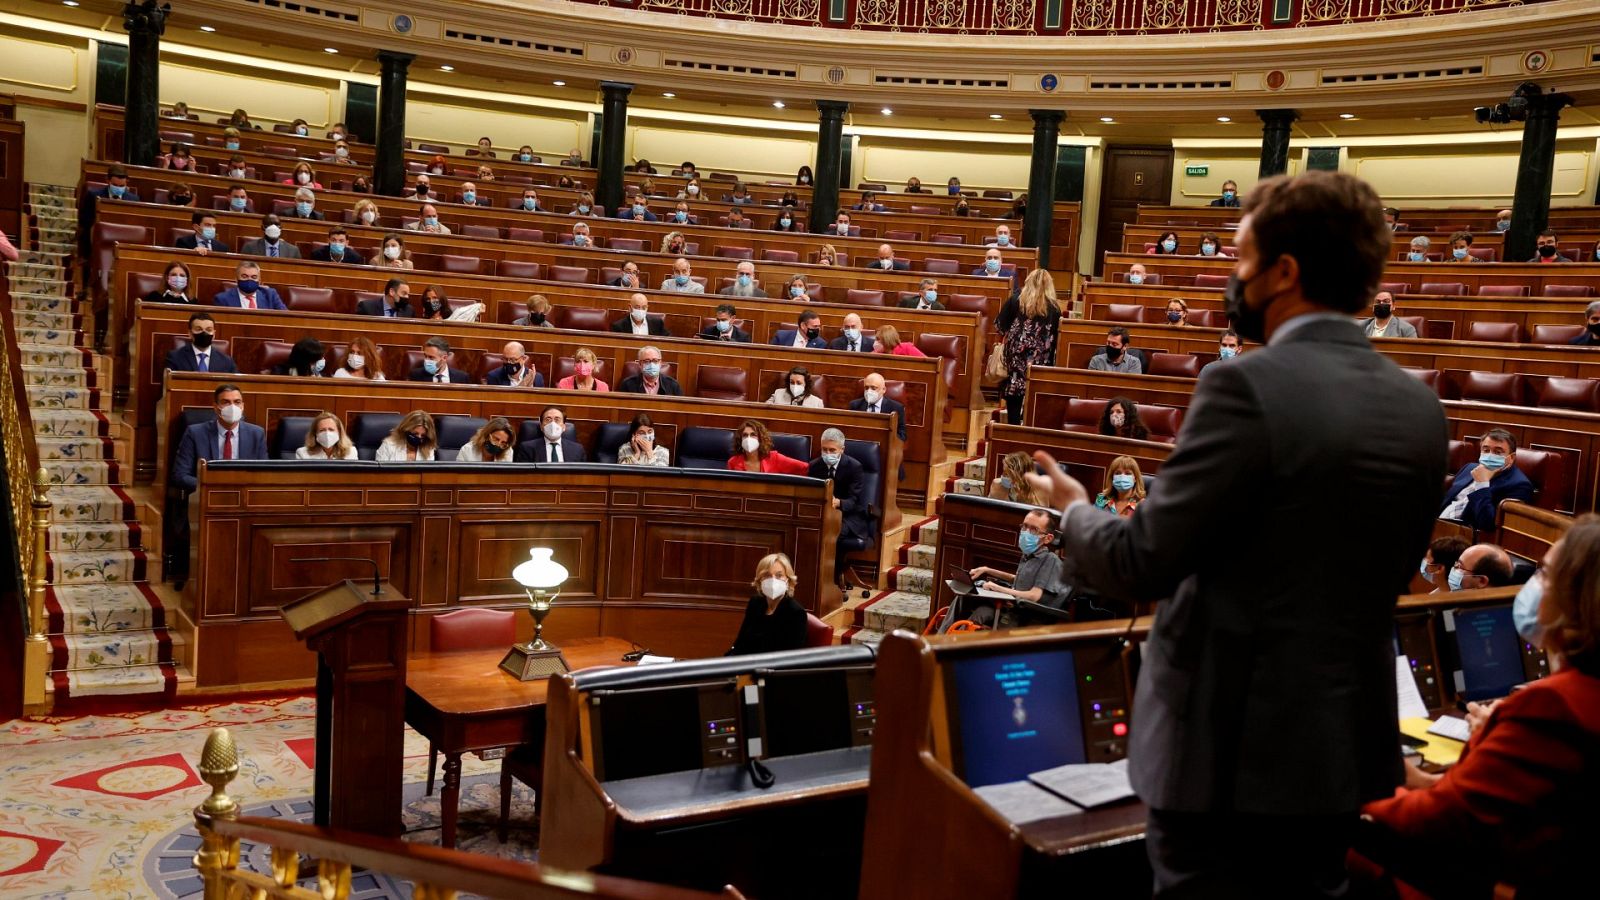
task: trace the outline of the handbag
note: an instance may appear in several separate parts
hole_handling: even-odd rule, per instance
[[[996,385],[1007,377],[1008,373],[1005,359],[1004,342],[1000,341],[994,344],[986,362],[983,374],[982,383],[987,386]]]

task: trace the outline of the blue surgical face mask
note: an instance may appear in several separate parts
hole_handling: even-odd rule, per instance
[[[305,136],[308,134],[308,130],[306,126],[296,126],[295,133],[299,136]]]
[[[1542,572],[1536,572],[1521,588],[1513,602],[1512,612],[1514,624],[1519,635],[1526,642],[1536,647],[1541,646],[1545,629],[1538,619],[1539,609],[1542,601],[1544,576]]]
[[[1216,254],[1217,249],[1215,245],[1207,243],[1209,244],[1202,244],[1201,249],[1202,256],[1212,256]]]
[[[319,375],[324,371],[326,364],[325,359],[318,358],[312,365],[310,370],[313,375]]]
[[[1469,254],[1469,250],[1465,248],[1455,248],[1452,252],[1453,258],[1459,261],[1467,258]]]
[[[936,290],[929,289],[923,292],[923,298],[926,303],[931,304],[936,303],[938,295]]]
[[[957,185],[949,185],[948,188],[948,193],[953,196],[960,194],[960,187]]]
[[[532,155],[528,153],[522,153],[518,155],[521,162],[531,162],[532,158]]]
[[[1001,263],[1000,260],[994,259],[986,259],[984,265],[985,271],[991,274],[999,272],[1001,267]]]
[[[1424,580],[1431,584],[1435,582],[1435,576],[1429,569],[1429,565],[1426,558],[1419,563],[1419,571]]]
[[[635,216],[643,216],[646,211],[644,204],[635,204],[632,209]]]
[[[230,198],[230,208],[235,211],[246,211],[248,204],[248,198],[236,197]]]
[[[644,363],[642,367],[643,374],[647,377],[652,378],[656,378],[660,375],[661,367],[659,362],[652,361]]]
[[[108,185],[108,193],[110,197],[120,199],[126,194],[126,186]]]
[[[201,235],[204,240],[211,241],[215,239],[216,231],[214,227],[210,226],[206,226],[201,228]]]
[[[240,149],[240,142],[236,141],[227,141],[225,144],[225,149],[232,151],[236,151]]]
[[[423,364],[425,371],[431,375],[438,373],[440,367],[439,360],[432,358],[425,358]]]
[[[1130,273],[1127,277],[1128,282],[1131,284],[1138,285],[1144,283],[1144,275],[1141,273]]]
[[[997,235],[996,244],[1003,247],[1010,245],[1010,236],[1005,234]]]
[[[424,217],[424,224],[428,227],[437,227],[440,222],[436,216]]]
[[[1037,551],[1041,542],[1040,536],[1026,531],[1020,531],[1018,537],[1018,548],[1026,555],[1031,555]]]
[[[1167,322],[1175,324],[1182,320],[1182,313],[1179,311],[1167,311]]]
[[[1112,476],[1112,485],[1114,489],[1120,492],[1126,492],[1132,490],[1134,486],[1134,477],[1129,474],[1118,474]]]
[[[675,221],[682,223],[686,223],[688,220],[688,213],[684,211],[677,211],[675,214]]]
[[[848,340],[855,341],[860,341],[861,333],[859,328],[847,327],[842,330],[844,335]]]
[[[296,212],[299,217],[307,217],[313,212],[313,204],[310,202],[301,201],[296,203]]]
[[[587,204],[578,204],[576,208],[580,214],[587,215],[590,211],[591,207]]]
[[[1001,476],[999,479],[999,483],[1003,489],[1009,492],[1013,486],[1013,480],[1008,476]]]
[[[751,287],[752,279],[750,275],[741,273],[737,277],[737,283],[739,287],[744,288]]]
[[[674,276],[674,281],[677,286],[686,286],[690,281],[690,276],[686,274],[678,274]]]
[[[1220,358],[1224,359],[1228,359],[1236,357],[1238,353],[1238,348],[1234,347],[1222,347],[1220,350]]]
[[[1480,454],[1479,460],[1479,464],[1492,471],[1497,471],[1505,466],[1507,461],[1506,457],[1500,454],[1484,452]]]
[[[792,223],[792,219],[788,218],[781,218],[779,221],[780,226],[785,229],[791,227]]]
[[[1425,260],[1426,256],[1424,252],[1412,250],[1408,254],[1408,260],[1414,262],[1420,262]]]
[[[802,288],[797,286],[791,286],[789,290],[790,296],[797,299],[805,295],[806,291]]]
[[[472,205],[476,203],[477,197],[476,192],[472,191],[463,191],[463,201],[465,204]]]
[[[533,211],[537,209],[537,198],[524,198],[523,203],[524,209],[528,211]]]
[[[1509,220],[1497,220],[1493,229],[1497,232],[1504,232],[1508,230],[1510,224]]]
[[[824,451],[821,455],[823,462],[830,467],[837,466],[843,454]]]
[[[588,235],[578,234],[575,235],[573,240],[574,246],[582,247],[587,245],[589,241]]]
[[[1223,199],[1230,202],[1236,197],[1236,191],[1226,190],[1222,192]]]
[[[717,331],[721,333],[725,333],[731,330],[732,324],[731,320],[717,320],[716,325]]]
[[[252,279],[242,279],[237,282],[237,286],[240,293],[246,295],[251,295],[258,291],[260,286],[259,281]]]
[[[1461,568],[1456,567],[1452,567],[1447,578],[1447,583],[1450,591],[1457,591],[1462,590],[1462,584],[1465,573]]]
[[[1175,240],[1167,239],[1162,241],[1161,245],[1163,250],[1168,253],[1172,253],[1176,250],[1177,244]]]

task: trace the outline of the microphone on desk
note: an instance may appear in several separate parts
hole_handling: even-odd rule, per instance
[[[365,562],[372,566],[373,581],[372,596],[381,596],[381,579],[380,568],[375,560],[365,557],[316,557],[314,558],[299,558],[291,559],[290,562],[299,563],[343,561]]]

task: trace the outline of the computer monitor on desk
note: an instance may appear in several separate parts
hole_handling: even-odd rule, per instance
[[[1444,611],[1442,620],[1452,657],[1452,678],[1456,695],[1465,702],[1506,697],[1514,687],[1548,674],[1548,662],[1544,651],[1525,642],[1517,632],[1510,606],[1488,606]]]
[[[1070,649],[993,653],[954,660],[945,669],[946,706],[951,716],[951,769],[971,787],[1018,781],[1032,773],[1059,766],[1087,761],[1074,655]]]
[[[871,745],[876,723],[872,666],[797,669],[769,669],[756,671],[760,716],[760,757],[775,758]]]

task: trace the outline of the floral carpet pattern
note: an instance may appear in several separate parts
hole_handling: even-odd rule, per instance
[[[155,712],[60,718],[23,719],[0,725],[0,896],[13,900],[132,900],[198,897],[199,885],[190,862],[198,842],[190,813],[209,792],[195,770],[208,728],[228,726],[240,750],[240,775],[228,788],[249,815],[310,821],[315,703],[310,697],[292,696],[176,707]],[[498,764],[464,758],[459,848],[529,862],[536,857],[537,832],[531,791],[515,784],[510,840],[502,846],[493,833],[498,810]],[[424,795],[428,742],[407,730],[403,819],[408,841],[438,843],[439,797]],[[411,895],[410,886],[376,873],[359,876],[353,896],[362,900],[401,900]],[[246,846],[241,865],[268,872],[266,848]]]

